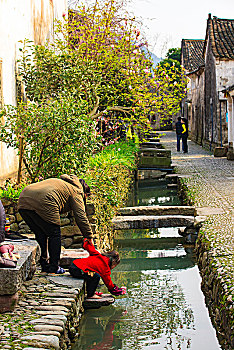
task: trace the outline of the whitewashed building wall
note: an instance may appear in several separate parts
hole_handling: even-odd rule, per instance
[[[67,15],[67,0],[0,0],[0,87],[0,103],[16,105],[16,61],[20,54],[19,49],[20,44],[19,41],[26,38],[33,41],[36,44],[43,44],[45,40],[53,38],[54,24],[54,19],[62,20],[64,14]],[[6,178],[16,173],[18,164],[16,151],[7,148],[5,144],[0,143],[0,182]]]

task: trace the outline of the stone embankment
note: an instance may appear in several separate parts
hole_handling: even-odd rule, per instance
[[[13,269],[0,268],[0,348],[19,350],[24,349],[29,350],[44,349],[60,349],[65,350],[70,348],[71,343],[78,335],[77,331],[80,318],[83,311],[83,307],[99,307],[103,305],[108,305],[114,301],[113,297],[107,297],[97,303],[93,306],[91,301],[84,301],[84,281],[72,278],[67,271],[65,276],[57,276],[43,275],[38,270],[35,274],[36,269],[36,265],[39,259],[39,249],[34,236],[20,215],[17,211],[16,204],[6,200],[3,201],[7,215],[10,220],[11,230],[15,231],[17,240],[10,240],[10,234],[7,238],[8,242],[14,244],[15,250],[19,253],[20,257],[17,263],[17,267]],[[62,243],[64,247],[75,248],[81,248],[82,236],[74,222],[74,218],[69,214],[61,217]],[[60,266],[68,267],[73,259],[87,257],[88,253],[82,249],[62,249]],[[88,204],[88,216],[94,231],[95,229],[94,220],[92,216],[94,213],[94,205]],[[20,234],[20,241],[18,236]]]
[[[29,350],[44,349],[44,350],[51,349],[69,349],[71,341],[75,339],[77,335],[77,328],[83,309],[82,303],[84,299],[83,280],[76,280],[67,276],[44,276],[37,272],[32,280],[26,281],[19,292],[19,301],[17,306],[13,312],[0,315],[0,339],[1,349]]]
[[[70,248],[74,249],[81,248],[82,240],[82,235],[79,229],[75,223],[74,217],[71,213],[61,214],[61,226],[62,246],[65,248]],[[10,222],[10,230],[18,234],[25,235],[29,238],[35,238],[34,234],[33,234],[28,226],[22,218],[17,209],[17,203],[9,200],[1,199],[5,209],[6,215]],[[93,218],[94,212],[94,205],[91,203],[87,203],[87,211],[89,220],[94,234],[96,233],[96,228],[95,219]]]
[[[222,348],[230,350],[234,348],[234,236],[234,163],[224,158],[216,158],[210,153],[191,141],[188,142],[189,150],[188,154],[184,154],[176,151],[176,136],[174,132],[165,132],[164,136],[161,138],[161,142],[165,148],[171,150],[173,163],[175,163],[175,171],[178,175],[178,184],[182,194],[186,194],[187,204],[194,205],[198,214],[207,217],[201,228],[196,245],[196,251],[198,263],[202,280],[202,288],[205,295],[211,318],[216,329]]]

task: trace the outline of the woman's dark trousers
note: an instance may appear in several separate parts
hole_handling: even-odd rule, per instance
[[[181,134],[177,134],[177,152],[180,152],[180,141],[182,137],[182,135]]]
[[[187,140],[188,136],[186,135],[182,135],[182,143],[183,147],[181,148],[183,148],[183,152],[186,153],[188,153],[188,147]]]
[[[52,223],[49,223],[42,219],[35,211],[24,209],[19,209],[19,212],[22,217],[31,230],[34,232],[36,240],[41,248],[41,257],[40,261],[43,271],[50,272],[57,272],[60,258],[61,248],[61,233],[60,226]],[[49,267],[46,262],[48,257],[47,254],[47,250],[49,253]]]
[[[72,263],[69,269],[70,274],[74,277],[79,279],[83,279],[86,281],[86,285],[87,295],[88,298],[93,296],[96,290],[100,279],[100,275],[98,273],[94,273],[93,277],[84,272],[73,263]]]

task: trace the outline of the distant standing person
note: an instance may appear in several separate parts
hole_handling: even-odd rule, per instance
[[[83,179],[79,180],[77,176],[73,175],[61,175],[60,179],[56,178],[51,178],[40,182],[34,183],[24,188],[20,195],[18,203],[19,212],[26,223],[34,233],[37,241],[41,249],[41,253],[40,264],[43,272],[60,274],[65,272],[62,268],[58,266],[60,258],[61,248],[60,214],[73,211],[76,223],[80,230],[83,236],[91,240],[93,236],[91,227],[86,214],[86,198],[90,193],[90,189]]]
[[[176,127],[177,143],[177,152],[180,152],[180,141],[182,138],[182,132],[183,130],[181,121],[181,117],[178,117],[178,121],[176,123]]]
[[[188,136],[188,123],[186,118],[182,118],[181,123],[182,121],[182,130],[183,128],[182,135],[182,145],[183,151],[184,153],[188,153],[188,146],[187,142]]]

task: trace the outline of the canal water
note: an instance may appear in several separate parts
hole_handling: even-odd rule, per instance
[[[184,244],[184,238],[179,235],[177,228],[161,228],[163,229],[131,230],[117,231],[115,235],[115,248],[120,252],[121,262],[112,272],[112,279],[115,284],[127,287],[127,294],[117,298],[113,305],[94,310],[86,310],[81,320],[80,329],[80,336],[72,350],[154,350],[175,349],[210,350],[221,349],[217,339],[215,331],[211,323],[200,287],[201,280],[194,257],[193,248]],[[180,204],[175,190],[168,189],[165,180],[161,181],[159,186],[149,180],[140,181],[129,198],[128,206],[135,205],[176,205]],[[103,285],[100,290],[108,292]]]

